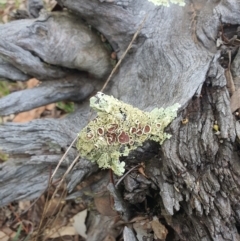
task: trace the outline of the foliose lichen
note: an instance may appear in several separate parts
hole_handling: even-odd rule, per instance
[[[177,111],[180,106],[178,103],[165,109],[163,108],[156,108],[149,112],[142,111],[111,96],[98,92],[95,96],[90,99],[90,105],[97,113],[97,117],[88,124],[79,134],[77,145],[77,148],[82,156],[93,162],[97,162],[100,168],[111,168],[116,175],[122,175],[124,172],[125,163],[118,160],[122,156],[128,156],[130,152],[143,144],[147,140],[153,140],[162,144],[165,140],[170,138],[172,136],[164,132],[164,128],[170,124],[173,119],[177,116]]]
[[[184,0],[148,0],[148,1],[153,3],[155,5],[160,6],[160,5],[168,7],[171,5],[169,4],[170,2],[175,4],[179,4],[181,6],[185,6],[185,4]]]

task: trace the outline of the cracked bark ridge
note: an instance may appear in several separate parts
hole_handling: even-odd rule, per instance
[[[41,194],[47,187],[49,178],[61,157],[74,138],[77,132],[86,125],[89,115],[88,103],[86,101],[86,105],[82,104],[79,108],[79,111],[63,120],[38,120],[25,124],[7,123],[4,125],[0,125],[1,136],[0,134],[1,151],[9,153],[10,157],[9,160],[1,165],[0,177],[1,181],[0,184],[1,188],[0,195],[1,197],[0,206],[3,206],[14,200],[19,200],[25,198],[34,198]],[[71,190],[84,178],[97,170],[97,166],[86,160],[80,158],[79,162],[68,177],[68,189]],[[77,153],[76,149],[71,149],[61,166],[56,176],[56,178],[62,175],[64,171],[68,168],[73,159],[76,157]],[[31,169],[34,171],[28,175]],[[66,132],[69,127],[71,131]],[[38,188],[34,188],[36,184]]]
[[[162,145],[160,156],[146,160],[146,175],[151,179],[159,197],[160,212],[169,226],[174,230],[174,240],[212,240],[216,241],[239,240],[239,235],[237,231],[240,222],[239,207],[239,163],[238,144],[235,140],[235,124],[231,112],[224,72],[218,61],[220,55],[215,43],[219,27],[223,23],[240,24],[239,16],[240,8],[237,0],[209,1],[202,0],[187,2],[184,8],[174,5],[169,8],[157,7],[145,0],[116,1],[112,2],[95,0],[74,1],[70,0],[58,0],[63,5],[105,35],[119,56],[123,53],[145,15],[148,14],[147,19],[137,39],[117,72],[108,86],[107,92],[122,100],[143,110],[147,111],[157,107],[164,107],[177,103],[182,104],[182,112],[167,129],[173,136]],[[10,153],[12,160],[11,165],[5,162],[0,172],[1,184],[0,195],[6,194],[3,200],[4,204],[14,200],[35,195],[46,187],[41,182],[41,176],[47,176],[48,170],[37,169],[48,162],[57,160],[53,158],[60,155],[61,148],[65,149],[67,145],[87,122],[89,115],[88,103],[83,101],[76,113],[63,120],[54,121],[44,120],[31,122],[28,126],[8,124],[0,127],[1,134],[0,141],[1,148]],[[16,165],[21,158],[30,162],[33,167],[40,171],[31,182],[32,187],[39,184],[39,190],[25,189],[27,180],[21,179],[23,171],[30,166],[26,164],[20,167]],[[91,240],[100,240],[100,234],[93,231],[100,224],[111,223],[102,216],[93,217],[89,223]],[[10,48],[6,51],[1,51],[1,57],[5,62],[8,54],[15,68],[25,71],[19,64],[21,59],[11,59],[11,54],[22,46],[13,44],[15,46],[5,44]],[[61,64],[60,59],[54,67],[49,65],[49,73],[45,74],[48,79]],[[216,120],[220,128],[220,135],[216,135],[212,128]],[[9,180],[23,180],[15,195],[16,187]],[[32,50],[37,51],[41,47],[41,43],[35,40]],[[45,28],[38,21],[36,29],[45,34]],[[62,78],[66,73],[65,69],[61,69],[56,78]],[[85,175],[96,170],[90,163]],[[73,149],[66,162],[72,160],[76,154]],[[77,170],[75,170],[74,184],[70,189],[77,183]],[[85,161],[83,165],[79,164],[80,171],[84,172]],[[12,196],[8,199],[6,190],[11,190]],[[5,168],[12,173],[7,179]],[[187,118],[189,123],[183,124],[181,120]],[[83,173],[78,181],[84,177]],[[90,215],[96,215],[93,211]]]
[[[91,30],[77,17],[68,13],[46,13],[42,15],[37,19],[27,19],[11,22],[6,24],[0,25],[0,33],[1,37],[0,46],[0,56],[1,62],[11,64],[13,69],[16,68],[21,71],[26,75],[35,77],[40,80],[49,79],[56,79],[64,77],[75,70],[85,71],[98,78],[106,77],[110,72],[112,67],[110,59],[110,54],[94,31]],[[3,72],[1,77],[16,80],[14,73],[5,77]],[[0,69],[4,68],[6,72],[6,65],[0,64]]]
[[[58,81],[50,80],[42,82],[36,87],[32,89],[27,89],[15,92],[12,93],[0,99],[0,116],[8,115],[13,113],[17,113],[33,109],[47,104],[65,100],[79,102],[84,100],[98,87],[100,87],[101,82],[95,78],[91,77],[91,83],[89,76],[83,73],[81,75],[77,74],[70,75],[64,78],[58,79]]]
[[[207,237],[210,231],[213,240],[238,240],[238,232],[235,223],[240,221],[237,214],[240,208],[233,204],[238,202],[239,192],[239,173],[233,170],[239,170],[238,158],[240,158],[236,152],[236,145],[231,140],[230,135],[226,138],[215,134],[212,128],[215,120],[219,117],[219,109],[214,113],[212,107],[221,102],[223,104],[221,111],[229,112],[223,107],[230,105],[222,100],[224,95],[228,95],[226,87],[212,87],[204,85],[202,91],[202,97],[193,99],[179,118],[172,123],[171,128],[174,132],[173,137],[162,145],[163,156],[162,165],[156,162],[149,163],[146,173],[160,188],[160,194],[163,202],[162,206],[166,213],[165,216],[177,216],[175,220],[166,218],[168,224],[176,231],[180,238],[185,239],[189,235],[197,237],[197,240],[202,240],[202,236]],[[179,228],[180,221],[184,217],[180,214],[176,215],[175,212],[183,210],[191,219],[181,223]],[[190,119],[187,124],[181,124],[181,117]],[[230,128],[230,134],[233,130],[233,125]],[[189,228],[192,224],[195,228]],[[223,234],[227,234],[224,238]]]

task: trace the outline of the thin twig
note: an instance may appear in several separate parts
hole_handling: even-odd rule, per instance
[[[116,71],[117,69],[120,65],[123,60],[128,52],[131,48],[133,43],[137,37],[141,30],[147,18],[147,14],[146,14],[143,20],[139,26],[132,39],[127,48],[119,60],[116,65],[113,69],[108,78],[104,84],[101,90],[99,91],[102,92],[103,92],[110,80],[113,75]]]
[[[59,183],[52,196],[54,199],[54,197],[56,194],[58,190],[61,186],[67,175],[72,169],[75,164],[78,160],[80,156],[80,154],[77,155],[77,156],[68,168],[62,177]]]
[[[143,165],[141,164],[139,164],[133,167],[122,176],[118,181],[115,186],[117,189],[117,187],[124,178],[131,172],[135,169]]]
[[[68,168],[62,177],[55,190],[51,197],[51,199],[55,199],[54,198],[56,195],[67,175],[72,169],[75,164],[78,160],[80,156],[80,153],[74,160]],[[50,200],[47,205],[47,207],[45,204],[42,216],[39,227],[38,231],[41,231],[42,230],[43,222],[45,215],[48,211],[50,207],[51,203]],[[61,198],[60,198],[58,203],[56,204],[56,208],[57,208],[61,201]],[[49,199],[49,194],[48,192],[47,199],[48,201]],[[71,145],[75,142],[76,138],[75,139],[72,143]],[[37,237],[39,236],[39,232],[37,233]],[[64,158],[63,156],[62,160]]]
[[[57,171],[59,167],[70,150],[70,149],[74,144],[76,141],[78,137],[78,135],[77,135],[66,151],[60,160],[53,173],[51,177],[50,182],[51,183],[53,178]]]
[[[28,212],[36,203],[41,197],[49,188],[50,186],[51,172],[51,170],[49,176],[48,180],[48,184],[45,190],[43,191],[42,192],[39,196],[39,197],[34,200],[29,207],[20,214],[20,216]]]
[[[43,222],[45,217],[46,211],[47,213],[47,209],[49,206],[49,204],[46,208],[46,203],[43,208],[41,217],[40,222],[38,226],[37,232],[36,235],[33,240],[36,241],[38,241],[38,237],[39,237],[42,230],[44,226],[44,222]],[[50,192],[50,188],[51,182],[50,184],[51,180],[51,175],[49,178],[48,186],[46,190],[47,190],[47,195],[46,200],[49,200]]]

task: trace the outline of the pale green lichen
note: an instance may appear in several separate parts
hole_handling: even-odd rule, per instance
[[[184,0],[148,0],[148,1],[153,3],[155,5],[160,6],[160,5],[168,7],[171,5],[169,4],[170,2],[175,4],[179,4],[181,6],[185,6],[185,4]]]
[[[179,103],[165,109],[163,108],[156,108],[149,112],[144,112],[111,96],[98,92],[95,96],[90,99],[90,105],[97,113],[97,117],[93,120],[80,132],[77,144],[77,148],[82,156],[98,164],[100,168],[111,168],[116,175],[122,175],[125,171],[124,167],[126,163],[118,161],[121,156],[128,156],[130,151],[134,150],[141,145],[147,140],[153,140],[162,144],[164,140],[168,139],[172,136],[164,132],[164,128],[170,124],[173,119],[177,116],[177,111],[180,106]]]

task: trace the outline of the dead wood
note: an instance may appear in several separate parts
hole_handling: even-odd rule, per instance
[[[78,74],[70,75],[64,78],[58,79],[57,81],[53,80],[45,81],[40,83],[38,87],[31,89],[22,90],[17,92],[14,92],[0,99],[0,111],[1,115],[8,115],[13,113],[17,113],[33,109],[37,107],[56,102],[64,100],[79,102],[85,99],[95,90],[100,87],[101,81],[91,77],[91,81],[88,75],[82,73],[81,75]]]
[[[1,37],[0,44],[0,58],[2,61],[12,65],[25,74],[36,77],[40,80],[49,79],[56,79],[64,77],[70,73],[74,73],[77,70],[86,71],[95,76],[101,78],[107,75],[111,69],[110,54],[101,42],[100,38],[75,16],[68,13],[45,13],[37,19],[25,19],[8,23],[0,26],[0,33]],[[10,76],[0,76],[5,78]]]
[[[136,207],[142,199],[138,194],[138,190],[143,190],[147,199],[154,193],[153,199],[159,206],[157,214],[164,218],[166,226],[171,227],[173,240],[239,240],[240,208],[239,204],[240,180],[238,144],[236,141],[235,120],[231,113],[230,100],[223,68],[218,61],[221,54],[216,45],[219,28],[223,23],[240,25],[239,15],[240,9],[237,0],[187,2],[184,8],[174,5],[169,8],[157,7],[145,0],[108,2],[95,0],[74,1],[70,0],[59,0],[58,2],[98,30],[106,37],[120,58],[142,20],[147,15],[147,19],[137,39],[107,88],[108,93],[143,110],[180,103],[182,108],[178,116],[168,128],[173,137],[164,143],[158,152],[145,158],[145,172],[151,184],[142,180],[138,181],[129,189],[130,184],[125,182],[121,184],[122,195],[128,196],[130,190],[136,194],[136,202],[130,207]],[[49,169],[44,167],[49,166],[49,161],[54,168],[58,159],[79,130],[86,124],[90,117],[87,100],[85,101],[74,114],[63,120],[46,120],[34,121],[26,125],[7,124],[0,127],[0,148],[11,155],[11,160],[3,165],[0,174],[0,187],[1,205],[23,198],[33,198],[40,194],[46,187]],[[62,46],[55,46],[60,52],[55,63],[43,47],[48,41],[39,42],[39,38],[33,41],[30,50],[24,42],[19,45],[8,34],[11,44],[5,42],[0,49],[0,56],[5,62],[10,58],[8,63],[31,76],[60,79],[74,69],[79,70],[72,58],[62,61]],[[81,160],[70,179],[69,189],[72,190],[75,185],[85,177],[97,169],[93,164]],[[17,61],[12,57],[15,50],[20,52],[19,48],[23,48],[23,52],[29,50],[27,57],[33,50],[43,61],[37,60],[40,71],[29,69],[31,65],[22,59]],[[89,222],[89,240],[100,240],[101,233],[97,235],[92,231],[96,226],[110,221],[103,217],[94,217]],[[57,175],[60,176],[77,153],[73,148]],[[128,168],[141,161],[136,151],[134,160],[129,157]],[[94,75],[102,76],[92,63],[86,70]],[[45,33],[49,27],[37,24],[36,30]],[[219,133],[213,130],[213,124],[219,125]],[[3,106],[4,113],[14,113]],[[58,72],[59,66],[68,68]],[[53,64],[46,67],[43,62]],[[129,235],[125,229],[124,236]],[[34,179],[31,172],[34,168]],[[31,56],[34,62],[36,56]],[[8,49],[3,52],[3,47]],[[23,68],[20,63],[25,63]],[[144,153],[148,152],[143,147]]]

